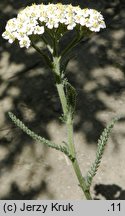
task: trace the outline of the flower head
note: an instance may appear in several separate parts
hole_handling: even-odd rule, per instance
[[[59,28],[63,25],[66,27],[67,31],[69,30],[73,30],[76,26],[81,26],[85,27],[91,31],[94,32],[99,32],[101,28],[102,29],[106,27],[105,24],[103,16],[98,11],[91,9],[82,9],[78,6],[66,5],[60,3],[58,4],[52,4],[44,5],[44,4],[28,6],[24,10],[20,11],[16,18],[10,19],[7,23],[6,28],[4,33],[1,35],[11,43],[18,39],[20,47],[24,47],[28,48],[31,44],[31,35],[41,35],[45,32],[45,28],[49,28],[47,29],[51,30]]]

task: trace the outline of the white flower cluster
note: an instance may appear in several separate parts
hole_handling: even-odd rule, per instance
[[[9,40],[9,43],[12,43],[17,39],[19,42],[20,47],[24,47],[28,48],[31,44],[30,35],[36,34],[41,35],[43,34],[45,30],[45,25],[48,29],[59,28],[61,24],[65,25],[67,29],[67,30],[71,30],[77,25],[85,26],[85,27],[89,28],[90,31],[98,32],[102,28],[106,28],[105,23],[103,17],[98,11],[91,9],[82,9],[78,6],[67,5],[63,5],[60,3],[58,4],[52,4],[44,5],[44,4],[28,6],[24,10],[20,11],[17,17],[17,18],[10,19],[7,23],[5,32],[2,34],[3,38]]]

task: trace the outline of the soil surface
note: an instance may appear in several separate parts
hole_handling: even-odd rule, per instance
[[[41,60],[40,56],[31,49],[21,49],[16,45],[11,45],[0,37],[1,46],[0,47],[0,199],[13,199],[18,200],[29,199],[85,199],[80,189],[75,175],[70,162],[65,157],[62,153],[43,146],[39,143],[35,142],[14,125],[10,120],[7,113],[9,111],[13,112],[34,131],[49,139],[59,143],[66,140],[66,133],[65,126],[60,122],[59,117],[61,112],[61,108],[51,72],[47,68]],[[121,115],[125,116],[125,4],[123,0],[88,0],[82,1],[73,1],[74,5],[80,4],[82,8],[84,7],[95,8],[102,12],[105,18],[107,28],[85,42],[84,41],[74,50],[75,56],[68,65],[67,70],[67,77],[77,90],[77,103],[74,127],[74,137],[78,158],[83,175],[85,175],[88,169],[95,158],[97,146],[97,141],[105,126],[110,122],[113,117]],[[91,188],[93,199],[121,199],[125,200],[125,122],[123,118],[115,126],[108,141],[99,170],[93,181]],[[16,15],[19,9],[34,2],[39,3],[43,1],[5,0],[0,2],[1,18],[1,34],[4,30],[6,21]]]

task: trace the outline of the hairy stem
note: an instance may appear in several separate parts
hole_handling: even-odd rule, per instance
[[[79,185],[83,191],[85,196],[87,200],[91,200],[92,199],[90,193],[89,189],[86,184],[86,182],[83,176],[82,175],[78,162],[76,156],[75,147],[73,137],[73,122],[72,115],[68,109],[67,99],[65,94],[64,87],[64,86],[61,79],[60,64],[60,59],[57,55],[57,57],[53,57],[53,71],[55,75],[56,79],[56,85],[58,93],[61,103],[64,116],[66,120],[65,121],[67,129],[68,142],[68,146],[71,156],[73,159],[71,161],[76,175],[79,182]]]
[[[69,149],[71,154],[75,159],[76,157],[75,148],[74,144],[73,135],[73,123],[71,119],[69,117],[69,121],[68,119],[66,125],[67,127],[67,131],[68,139]]]
[[[87,186],[84,178],[82,175],[79,165],[77,159],[75,159],[72,163],[75,173],[79,182],[79,185],[84,193],[85,196],[87,200],[92,200],[91,193],[90,195],[90,190]]]
[[[61,103],[63,112],[64,114],[65,117],[67,113],[67,103],[65,93],[63,88],[63,84],[61,82],[60,84],[56,84],[57,89]]]

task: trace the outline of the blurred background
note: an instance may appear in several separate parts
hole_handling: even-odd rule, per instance
[[[77,180],[70,163],[62,153],[56,151],[43,146],[39,143],[35,142],[14,125],[9,118],[7,112],[12,111],[28,126],[34,131],[47,138],[59,143],[66,140],[66,133],[64,125],[60,122],[59,117],[61,112],[61,108],[51,72],[46,66],[39,55],[31,48],[27,50],[21,49],[16,45],[11,45],[0,36],[0,199],[13,199],[17,200],[30,199],[84,199],[83,195],[78,185]],[[125,4],[124,0],[84,0],[78,1],[60,1],[66,4],[80,5],[82,7],[95,8],[103,14],[107,28],[96,34],[86,42],[82,42],[74,51],[75,57],[69,62],[67,70],[67,77],[77,90],[77,105],[74,126],[75,136],[74,138],[79,162],[84,176],[94,159],[97,146],[97,141],[103,129],[114,116],[125,115]],[[94,199],[125,199],[125,123],[123,119],[115,125],[106,147],[102,162],[97,174],[94,179],[91,189],[92,195]],[[47,1],[26,0],[5,0],[0,2],[0,29],[1,35],[5,28],[7,20],[16,16],[19,10],[33,3],[47,3]]]

